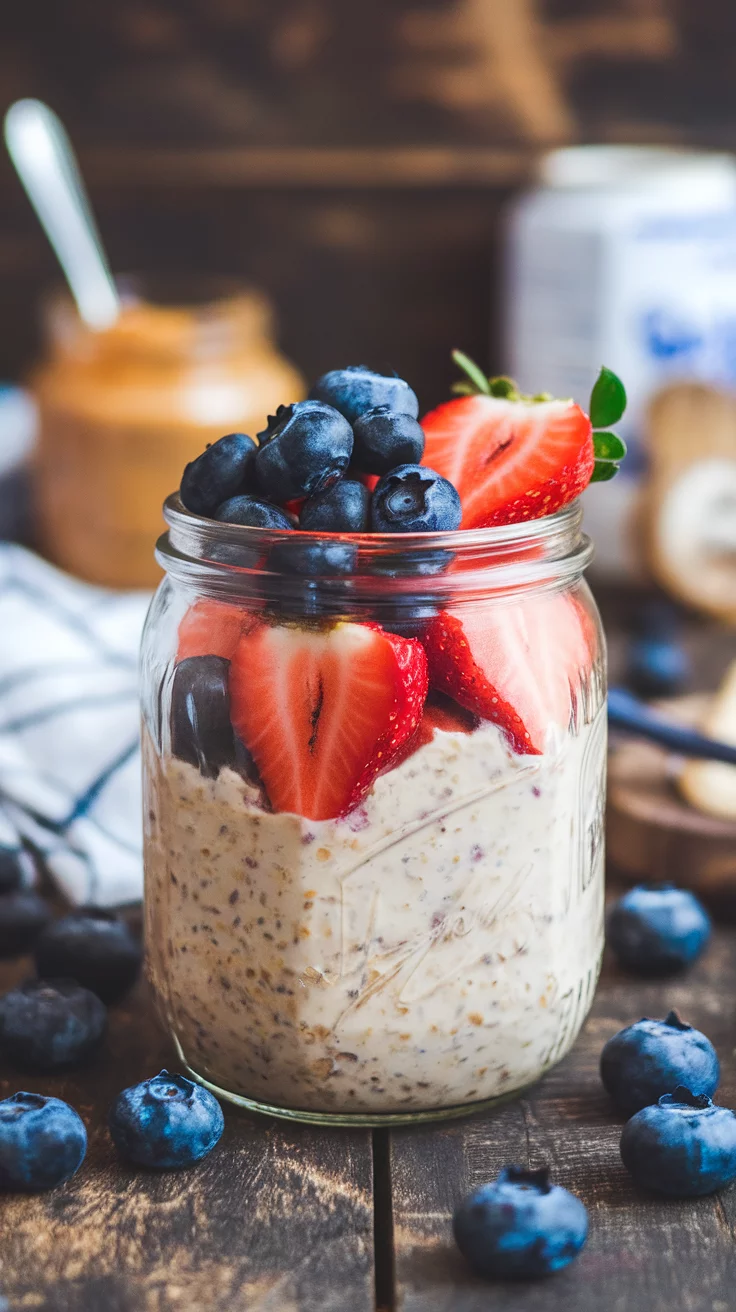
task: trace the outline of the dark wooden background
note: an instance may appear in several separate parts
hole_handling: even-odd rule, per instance
[[[498,234],[506,198],[529,176],[540,149],[559,142],[594,140],[736,145],[736,9],[731,0],[306,0],[27,0],[3,5],[0,20],[0,109],[24,94],[44,97],[61,113],[77,143],[114,268],[232,272],[267,287],[278,305],[284,346],[309,374],[351,358],[395,365],[420,386],[427,405],[446,392],[449,347],[457,343],[497,364]],[[35,349],[37,293],[55,274],[54,263],[5,158],[0,161],[0,376],[14,376],[26,366]]]

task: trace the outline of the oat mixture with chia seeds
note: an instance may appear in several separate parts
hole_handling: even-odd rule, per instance
[[[173,756],[159,759],[149,739],[144,752],[147,777],[146,905],[149,970],[161,1006],[190,1068],[220,1087],[263,1103],[328,1113],[412,1111],[482,1100],[523,1087],[573,1044],[595,987],[603,941],[602,818],[605,711],[574,738],[557,734],[542,756],[515,756],[497,727],[484,721],[471,735],[435,730],[434,739],[376,782],[361,807],[342,820],[313,821],[264,809],[261,793],[228,767],[213,781]]]

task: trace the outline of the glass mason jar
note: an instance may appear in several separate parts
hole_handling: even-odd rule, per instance
[[[597,981],[603,941],[603,830],[606,736],[604,639],[583,572],[591,556],[577,503],[536,522],[458,533],[352,537],[246,528],[197,519],[171,496],[157,555],[167,574],[151,606],[142,645],[146,928],[149,971],[162,1015],[188,1071],[221,1096],[269,1114],[333,1124],[386,1124],[461,1115],[527,1086],[568,1052],[588,1011]]]
[[[281,399],[298,400],[305,392],[304,381],[274,345],[272,306],[262,294],[220,280],[160,279],[121,287],[123,306],[119,319],[105,331],[94,331],[83,324],[67,296],[51,300],[46,312],[47,354],[30,381],[39,406],[40,427],[33,482],[41,547],[62,567],[90,581],[114,587],[155,587],[161,579],[150,549],[161,524],[161,503],[187,463],[228,430],[254,433]]]

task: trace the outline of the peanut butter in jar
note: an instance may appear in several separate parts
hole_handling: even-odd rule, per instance
[[[48,354],[30,381],[40,410],[40,429],[34,482],[39,545],[60,567],[93,582],[114,587],[153,587],[161,577],[151,549],[163,526],[161,509],[164,499],[179,483],[184,465],[225,432],[242,431],[254,436],[277,405],[301,399],[306,391],[299,373],[278,351],[272,336],[272,314],[266,298],[250,290],[177,304],[125,294],[121,316],[111,328],[96,332],[83,325],[68,299],[53,300],[47,311]]]

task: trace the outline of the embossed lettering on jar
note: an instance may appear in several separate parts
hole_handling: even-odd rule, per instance
[[[306,1119],[371,1123],[458,1114],[522,1088],[567,1053],[592,1001],[602,949],[605,653],[597,613],[582,575],[590,555],[576,504],[545,520],[463,533],[359,537],[352,573],[311,577],[275,571],[271,551],[286,533],[198,520],[171,497],[157,556],[168,572],[150,612],[143,648],[147,936],[150,974],[163,1016],[191,1073],[247,1106]]]

